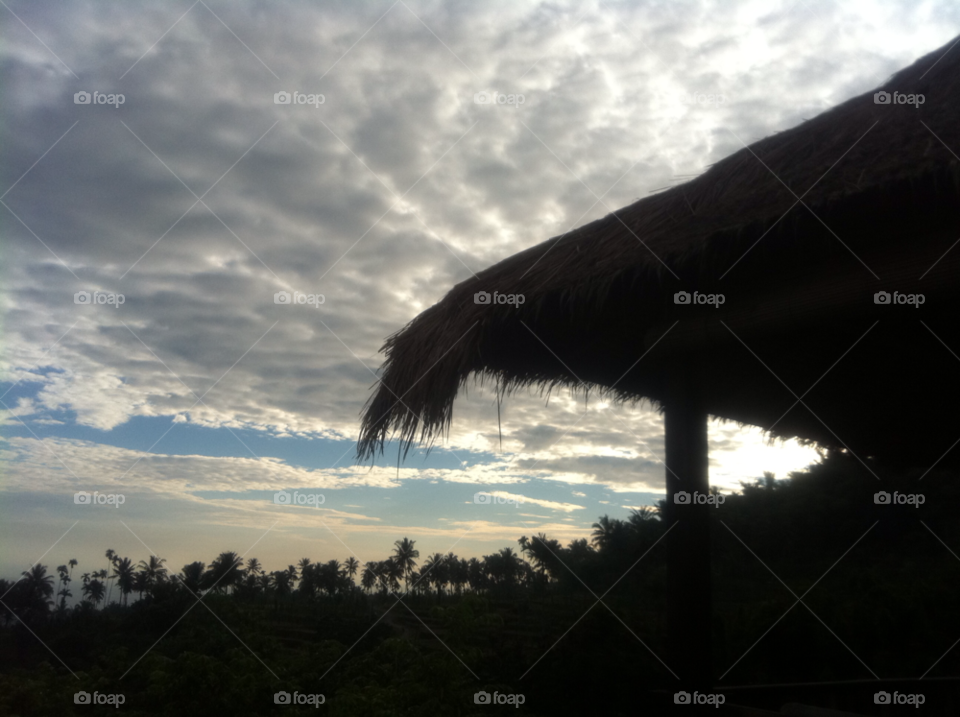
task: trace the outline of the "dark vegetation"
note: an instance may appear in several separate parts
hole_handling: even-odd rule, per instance
[[[0,715],[118,714],[115,708],[73,705],[75,691],[124,694],[123,714],[234,715],[319,714],[314,707],[273,704],[276,691],[324,694],[327,715],[638,714],[645,690],[670,689],[675,681],[660,659],[667,660],[664,520],[661,506],[636,511],[626,520],[599,518],[592,537],[563,545],[543,534],[520,538],[517,545],[470,561],[451,554],[420,556],[412,539],[397,540],[389,557],[362,565],[354,559],[314,562],[305,558],[285,570],[265,572],[257,560],[226,551],[209,563],[191,562],[175,575],[156,555],[137,563],[108,549],[102,565],[81,567],[72,559],[54,571],[36,564],[17,581],[0,581]],[[780,482],[767,475],[713,509],[715,675],[726,685],[863,679],[878,677],[954,676],[960,674],[960,613],[955,609],[960,581],[960,485],[953,474],[885,470],[842,453],[828,453],[821,462]],[[473,704],[477,690],[525,695],[522,709]],[[922,507],[875,504],[875,491],[924,494]],[[82,599],[75,607],[66,603],[75,593]]]

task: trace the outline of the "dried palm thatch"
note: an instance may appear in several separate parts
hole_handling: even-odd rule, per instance
[[[876,104],[874,90],[735,152],[692,181],[651,196],[586,225],[521,252],[456,285],[445,297],[387,340],[381,383],[364,410],[358,454],[369,459],[395,431],[406,453],[412,442],[431,443],[450,426],[454,398],[470,376],[495,382],[499,396],[530,385],[547,392],[556,387],[590,388],[615,401],[647,400],[661,406],[667,374],[681,370],[702,386],[706,408],[712,415],[764,427],[774,436],[799,438],[870,455],[935,460],[960,434],[960,423],[936,412],[932,398],[960,402],[960,364],[945,346],[960,354],[960,337],[955,326],[960,248],[949,252],[960,233],[960,48],[948,44],[892,76],[876,91],[924,96],[923,104]],[[925,294],[922,308],[875,305],[873,293],[882,290]],[[724,294],[723,307],[675,304],[677,291]],[[475,303],[475,293],[523,294],[521,307]]]

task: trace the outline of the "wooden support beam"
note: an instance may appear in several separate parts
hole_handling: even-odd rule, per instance
[[[699,372],[693,365],[677,366],[668,379],[668,396],[665,402],[665,441],[667,504],[666,519],[669,526],[676,523],[667,536],[668,565],[667,570],[667,623],[670,654],[669,666],[681,679],[677,689],[710,691],[712,684],[710,546],[709,505],[697,503],[696,495],[706,496],[709,492],[707,425],[708,416],[700,401]]]

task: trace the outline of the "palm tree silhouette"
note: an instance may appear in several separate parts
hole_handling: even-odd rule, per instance
[[[106,591],[104,585],[99,579],[94,578],[85,582],[82,589],[82,593],[85,598],[92,600],[95,608],[102,599],[103,601]],[[94,574],[99,576],[99,572]]]
[[[104,554],[108,560],[108,563],[106,572],[108,573],[111,566],[115,563],[116,557],[116,552],[112,549],[107,549]],[[110,595],[112,591],[112,584],[108,581],[112,578],[106,578],[106,573],[104,576],[107,580],[108,589],[106,603],[104,604],[109,604],[110,599]]]
[[[233,551],[225,551],[220,554],[211,564],[207,574],[210,583],[210,588],[218,592],[226,591],[230,586],[236,585],[242,576],[242,558]]]
[[[285,571],[276,571],[272,573],[274,592],[274,609],[278,609],[278,602],[281,597],[285,597],[291,593],[291,578],[289,570]]]
[[[15,601],[20,606],[20,618],[25,622],[29,622],[31,618],[37,618],[45,616],[49,609],[51,599],[54,593],[54,578],[46,574],[46,566],[37,563],[30,570],[22,572],[22,582],[16,590],[17,594]]]
[[[298,565],[301,575],[302,575],[305,570],[311,565],[311,558],[301,558],[297,565]]]
[[[396,592],[400,590],[400,580],[404,579],[405,573],[401,564],[394,556],[383,561],[383,575],[390,588]]]
[[[435,553],[426,561],[421,572],[421,580],[425,580],[436,587],[438,600],[442,594],[442,587],[448,582],[447,569],[447,562],[445,556],[440,553]]]
[[[362,587],[369,592],[370,590],[371,592],[377,581],[377,562],[370,561],[365,563],[361,578]]]
[[[124,605],[126,605],[129,593],[133,591],[134,587],[134,566],[129,558],[118,558],[115,561],[115,567],[113,576],[116,580],[121,593]]]
[[[348,575],[352,580],[358,571],[360,566],[359,560],[352,556],[347,558],[344,564],[345,569]]]
[[[141,560],[138,566],[141,571],[145,574],[146,580],[146,589],[150,590],[156,583],[161,582],[166,578],[167,570],[164,566],[165,560],[155,555],[151,555],[148,561]]]
[[[609,550],[617,553],[623,546],[626,535],[626,527],[622,520],[612,519],[605,515],[592,525],[594,529],[593,536],[593,542],[600,551]]]
[[[409,586],[409,575],[417,564],[415,559],[420,557],[419,551],[414,548],[415,542],[405,537],[401,540],[394,541],[395,549],[393,559],[400,570],[402,577]]]
[[[198,561],[187,565],[182,568],[182,573],[179,577],[182,584],[194,595],[199,595],[201,590],[205,588],[206,579],[205,564]]]
[[[138,592],[138,600],[143,600],[143,593],[148,590],[150,586],[150,581],[146,570],[140,569],[134,574],[133,581],[133,590]]]

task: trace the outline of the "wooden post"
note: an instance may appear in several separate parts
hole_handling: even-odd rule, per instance
[[[704,499],[709,492],[707,414],[701,403],[698,371],[690,365],[674,369],[668,381],[665,409],[665,442],[667,505],[667,527],[676,523],[667,536],[668,565],[667,570],[667,625],[670,648],[668,665],[681,678],[676,690],[710,691],[712,686],[710,544],[708,504],[696,502],[697,495]]]

